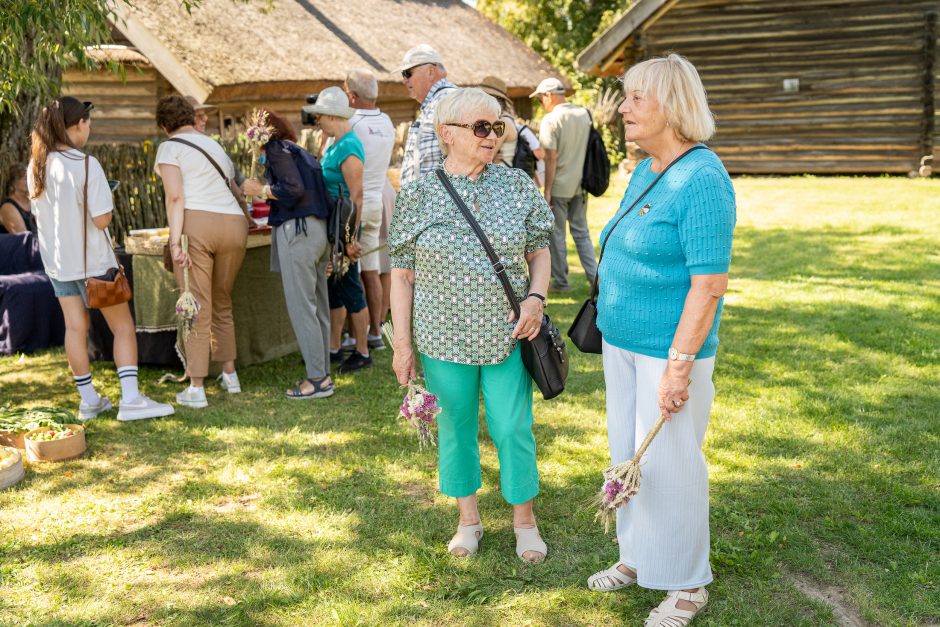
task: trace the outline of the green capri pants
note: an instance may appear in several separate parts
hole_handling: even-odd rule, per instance
[[[420,354],[428,390],[437,396],[441,412],[438,417],[439,486],[442,493],[452,497],[466,497],[476,493],[482,484],[478,439],[479,401],[481,386],[488,430],[497,450],[500,467],[502,496],[511,504],[522,504],[538,495],[538,473],[536,465],[535,441],[532,429],[533,420],[531,379],[522,362],[519,345],[502,363],[491,365],[467,365],[439,360]]]

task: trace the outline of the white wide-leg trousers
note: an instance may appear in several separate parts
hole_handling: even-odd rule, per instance
[[[663,426],[641,461],[642,477],[639,493],[617,512],[617,533],[620,550],[620,561],[636,571],[639,586],[659,590],[680,590],[706,586],[713,578],[709,563],[709,490],[707,466],[701,449],[715,392],[712,380],[715,358],[695,360],[690,376],[689,398],[682,410]],[[605,341],[603,345],[603,363],[605,375],[609,442],[612,462],[616,464],[629,460],[659,416],[657,397],[658,386],[668,360],[645,356],[610,345]]]

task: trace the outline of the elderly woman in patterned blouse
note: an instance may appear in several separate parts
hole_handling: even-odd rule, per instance
[[[478,441],[479,397],[482,389],[487,425],[499,456],[502,496],[512,505],[517,556],[534,564],[543,560],[548,552],[536,526],[532,502],[538,491],[530,377],[521,362],[519,340],[534,338],[540,327],[550,272],[548,245],[554,218],[539,191],[524,171],[492,164],[497,139],[505,129],[497,100],[478,89],[457,89],[438,105],[434,126],[446,158],[440,167],[476,218],[506,268],[515,293],[522,297],[520,320],[515,320],[508,300],[479,240],[434,171],[401,188],[388,239],[392,262],[391,312],[394,325],[394,371],[403,386],[416,377],[416,359],[411,342],[416,341],[428,389],[439,398],[439,483],[442,493],[457,498],[460,524],[447,550],[459,557],[475,554],[483,531],[475,495],[482,485]]]

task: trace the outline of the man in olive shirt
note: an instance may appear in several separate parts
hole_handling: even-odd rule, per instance
[[[554,214],[554,230],[550,244],[552,287],[554,291],[569,291],[566,237],[566,223],[568,224],[585,274],[589,282],[593,282],[596,272],[597,264],[593,245],[588,228],[586,214],[586,194],[580,187],[591,122],[590,116],[587,110],[567,102],[564,85],[557,78],[549,78],[542,81],[531,97],[538,96],[543,107],[547,113],[541,122],[539,140],[545,152],[545,186],[544,195]]]

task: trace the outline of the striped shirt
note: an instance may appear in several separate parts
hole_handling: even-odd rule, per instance
[[[399,184],[404,185],[435,169],[442,162],[443,155],[434,128],[433,122],[437,105],[441,98],[458,86],[443,78],[432,86],[422,103],[416,121],[411,125],[405,147]]]

